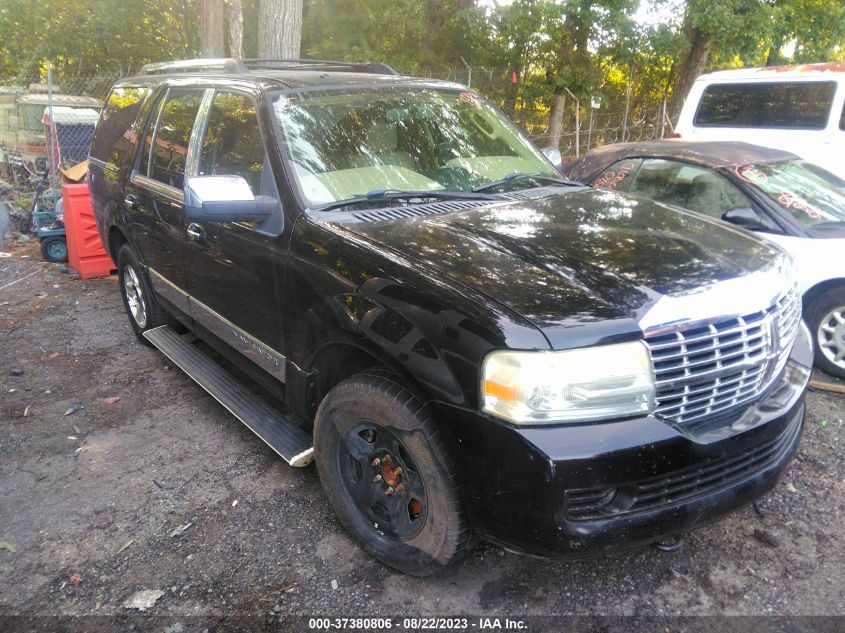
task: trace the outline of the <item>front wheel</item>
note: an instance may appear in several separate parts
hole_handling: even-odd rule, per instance
[[[808,307],[805,313],[805,319],[813,334],[815,346],[815,362],[817,366],[826,372],[839,378],[845,378],[845,287],[836,287],[827,291],[815,299]]]
[[[453,465],[442,435],[428,408],[390,376],[364,373],[353,376],[333,388],[320,403],[314,426],[316,463],[323,487],[334,510],[345,527],[371,556],[393,568],[415,576],[430,575],[460,559],[470,544],[471,532],[460,498]]]

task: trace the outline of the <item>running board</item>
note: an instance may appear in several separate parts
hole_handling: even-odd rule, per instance
[[[144,337],[187,374],[285,460],[290,466],[303,467],[314,461],[313,439],[306,431],[271,406],[266,401],[249,390],[229,373],[196,347],[165,325],[144,332]]]

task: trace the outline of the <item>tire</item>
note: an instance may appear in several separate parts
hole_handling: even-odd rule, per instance
[[[64,263],[68,261],[68,254],[66,238],[61,236],[51,236],[43,239],[41,243],[41,251],[42,257],[45,261],[53,263]]]
[[[805,311],[805,320],[812,334],[815,352],[815,365],[825,372],[834,376],[845,379],[845,287],[839,286],[828,290],[814,300]]]
[[[153,293],[144,269],[140,263],[134,249],[128,244],[123,244],[118,252],[117,262],[119,285],[125,309],[134,333],[141,342],[148,346],[152,344],[142,335],[146,331],[162,325],[169,325],[172,321],[158,303]],[[134,288],[134,296],[129,294],[133,292]]]
[[[371,556],[388,566],[414,576],[431,575],[459,561],[468,549],[472,534],[460,497],[454,466],[442,434],[428,407],[393,378],[377,373],[362,373],[345,380],[330,390],[318,408],[314,430],[316,462],[321,482],[331,505],[344,526]]]

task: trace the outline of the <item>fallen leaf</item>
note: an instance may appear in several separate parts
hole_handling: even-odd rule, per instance
[[[820,423],[821,428],[826,428],[828,425],[828,421],[826,420],[821,420]]]
[[[2,540],[0,540],[0,550],[5,550],[13,553],[16,552],[16,548],[10,543]]]
[[[171,537],[179,536],[192,526],[194,523],[190,522],[179,526],[173,529],[168,535]]]
[[[786,488],[789,492],[793,493],[797,493],[798,491],[796,487],[790,482],[786,484]]]
[[[116,403],[121,400],[121,396],[113,396],[105,398],[104,397],[104,401],[108,404],[112,405]]]
[[[145,611],[151,607],[152,607],[155,602],[164,595],[164,591],[158,590],[142,590],[134,593],[123,603],[124,608],[131,609],[136,609],[139,611]]]
[[[70,579],[71,583],[75,585],[79,583],[81,580],[81,576],[78,574],[71,574]]]

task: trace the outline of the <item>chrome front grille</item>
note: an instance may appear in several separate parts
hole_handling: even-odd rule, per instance
[[[741,316],[714,320],[706,323],[646,336],[645,342],[650,352],[656,379],[656,414],[686,425],[693,425],[716,414],[727,414],[756,399],[780,373],[786,362],[800,325],[801,305],[796,288],[780,296],[768,309]]]

